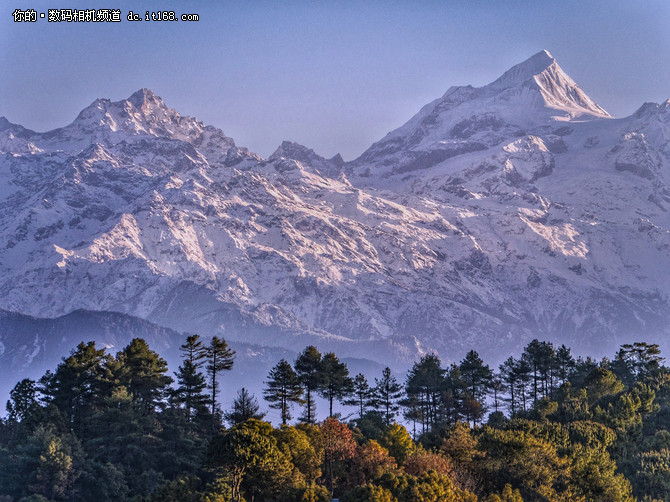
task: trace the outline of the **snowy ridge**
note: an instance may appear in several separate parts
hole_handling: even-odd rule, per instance
[[[611,344],[638,339],[665,341],[670,319],[670,104],[646,104],[630,117],[614,120],[578,88],[545,50],[483,87],[454,87],[352,162],[324,158],[298,143],[285,142],[267,159],[259,158],[216,129],[168,108],[159,97],[144,88],[123,101],[96,100],[67,127],[40,134],[0,119],[0,308],[40,317],[57,317],[79,309],[116,312],[139,317],[172,329],[297,350],[312,342],[351,357],[370,350],[386,361],[409,361],[419,353],[436,350],[447,360],[457,359],[472,346],[488,357],[519,348],[534,336],[569,344],[583,350],[610,352]]]
[[[450,88],[442,97],[423,107],[419,113],[403,125],[372,146],[350,165],[348,173],[366,177],[372,174],[385,177],[429,168],[451,158],[483,150],[499,144],[509,138],[544,132],[549,128],[560,128],[571,122],[596,120],[610,118],[609,114],[589,98],[559,66],[555,59],[546,51],[541,52],[509,70],[493,83],[480,88],[470,86]]]
[[[522,63],[515,66],[506,72],[498,79],[484,88],[485,92],[494,93],[521,86],[537,87],[543,99],[543,105],[560,110],[572,110],[577,114],[584,113],[609,117],[608,113],[588,97],[577,85],[560,67],[549,51],[543,50]]]

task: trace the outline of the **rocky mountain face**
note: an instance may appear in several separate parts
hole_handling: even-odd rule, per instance
[[[51,319],[81,309],[127,314],[174,330],[297,350],[310,343],[345,356],[375,355],[378,360],[402,366],[421,353],[435,350],[446,360],[459,359],[472,347],[493,362],[536,337],[591,351],[594,355],[611,354],[619,343],[641,339],[661,343],[670,330],[670,102],[645,104],[629,118],[613,119],[584,93],[545,50],[482,88],[454,87],[352,162],[323,158],[302,145],[285,142],[266,160],[237,145],[221,131],[170,109],[148,89],[139,91],[124,101],[97,100],[65,128],[39,134],[0,118],[0,309]]]

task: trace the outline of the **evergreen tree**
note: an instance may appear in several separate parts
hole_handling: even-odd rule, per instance
[[[476,351],[470,350],[461,362],[459,368],[460,377],[466,389],[466,394],[463,401],[463,411],[465,412],[467,420],[472,419],[475,424],[477,420],[485,410],[485,400],[492,383],[493,374],[488,365],[485,364]]]
[[[589,356],[585,358],[580,356],[574,363],[574,367],[569,378],[569,382],[573,387],[580,388],[584,386],[586,381],[595,369],[600,367],[598,362]]]
[[[297,375],[289,363],[285,359],[281,359],[281,361],[271,369],[268,378],[264,392],[264,399],[271,403],[270,408],[276,409],[280,410],[282,422],[283,426],[291,419],[290,408],[292,403],[303,403],[301,398],[303,391],[300,381]]]
[[[265,413],[260,412],[259,404],[253,394],[250,394],[244,387],[238,391],[237,396],[234,401],[232,410],[224,414],[225,420],[234,426],[243,422],[249,419],[261,420],[265,415]]]
[[[438,356],[434,354],[429,354],[421,358],[411,369],[408,374],[405,389],[408,396],[415,396],[418,400],[422,411],[421,414],[423,432],[437,424],[440,419],[440,410],[442,393],[445,389],[445,370],[441,368],[441,362]]]
[[[494,412],[497,413],[499,412],[499,404],[502,393],[506,391],[507,388],[504,382],[501,374],[494,374],[491,383],[491,390],[493,394],[494,402]]]
[[[53,500],[72,500],[74,489],[74,483],[79,475],[77,468],[82,455],[77,439],[71,434],[60,433],[48,425],[39,425],[24,438],[22,442],[13,452],[12,456],[5,458],[5,451],[0,450],[0,500],[33,500],[46,502]],[[2,495],[10,495],[7,499]]]
[[[321,363],[322,383],[319,392],[329,403],[329,417],[333,417],[333,403],[334,399],[341,400],[352,392],[353,388],[353,382],[349,376],[349,372],[346,364],[340,362],[334,353],[327,353],[322,358]]]
[[[91,432],[83,444],[87,456],[93,464],[92,470],[107,470],[105,466],[114,465],[120,471],[123,484],[135,494],[149,493],[150,489],[143,488],[147,483],[142,474],[151,471],[157,472],[160,470],[158,465],[163,453],[161,449],[162,443],[158,438],[161,430],[160,420],[164,418],[164,413],[150,413],[146,405],[130,394],[125,385],[117,385],[105,399],[105,406],[86,421]],[[88,479],[85,484],[95,486],[96,482]],[[91,476],[97,476],[91,472]]]
[[[522,357],[517,361],[515,361],[513,370],[515,374],[516,390],[518,397],[521,403],[521,407],[524,412],[527,408],[527,399],[530,395],[528,390],[532,379],[531,373],[533,372],[532,367],[529,363],[527,358]],[[533,397],[535,394],[533,388]]]
[[[657,372],[664,359],[660,355],[660,350],[658,344],[649,344],[641,342],[636,342],[633,344],[625,344],[621,346],[615,357],[614,366],[616,369],[621,368],[625,368],[625,372],[618,370],[617,372],[630,387],[632,383]]]
[[[465,417],[469,421],[471,416],[468,411],[476,411],[476,407],[473,402],[474,399],[468,390],[467,385],[462,376],[460,366],[454,363],[449,368],[445,373],[444,384],[439,405],[439,422],[449,425],[455,425]]]
[[[563,344],[556,352],[556,363],[557,377],[560,379],[561,385],[565,384],[568,380],[575,365],[575,361],[571,354],[571,350]]]
[[[459,366],[461,377],[471,394],[473,398],[481,402],[485,400],[491,385],[493,375],[488,365],[485,364],[476,351],[470,350]]]
[[[206,356],[206,350],[198,335],[190,335],[180,349],[182,353],[183,361],[175,375],[177,378],[178,387],[174,392],[174,400],[179,406],[183,406],[188,420],[191,421],[196,414],[204,412],[207,408],[208,398],[204,393],[206,386],[206,380],[200,369],[204,365]]]
[[[14,422],[20,422],[34,413],[39,407],[39,402],[37,398],[37,393],[36,382],[30,379],[23,379],[10,391],[10,399],[5,406],[8,413],[8,420]]]
[[[406,395],[399,403],[404,409],[403,415],[405,419],[412,422],[413,429],[412,436],[415,440],[417,436],[416,426],[417,422],[423,422],[422,409],[418,397],[413,394],[411,395]]]
[[[366,408],[374,404],[374,397],[372,389],[370,387],[366,378],[363,374],[360,373],[353,379],[351,397],[343,403],[348,406],[357,406],[359,410],[359,419],[362,419],[366,412]]]
[[[508,405],[511,417],[512,416],[516,415],[518,408],[518,397],[517,390],[518,384],[517,380],[516,363],[513,357],[509,357],[499,367],[501,379],[509,394]]]
[[[111,374],[109,368],[110,356],[105,353],[105,349],[97,349],[94,342],[82,343],[75,348],[69,357],[63,359],[54,373],[48,372],[40,381],[46,399],[58,408],[72,428],[79,437],[84,437],[87,421],[104,403],[104,397],[112,387]]]
[[[305,423],[312,424],[316,423],[316,406],[314,400],[314,393],[319,391],[325,383],[324,374],[321,367],[322,356],[315,346],[308,346],[297,358],[294,366],[297,375],[303,387],[305,394],[305,411],[300,420]]]
[[[122,351],[117,354],[113,372],[119,384],[125,387],[133,400],[146,410],[154,410],[159,406],[167,387],[172,383],[172,379],[166,375],[168,369],[166,361],[155,352],[151,350],[144,339],[135,338]]]
[[[614,396],[620,393],[624,390],[624,385],[616,376],[613,372],[603,367],[598,367],[593,369],[585,380],[583,385],[587,393],[588,404],[591,406],[606,396]]]
[[[232,369],[234,362],[235,351],[231,350],[224,339],[220,339],[214,335],[207,350],[207,363],[206,368],[209,379],[209,386],[212,392],[211,397],[211,409],[212,415],[216,415],[217,406],[216,401],[218,386],[216,376],[222,371],[227,371]]]
[[[382,410],[384,420],[387,425],[391,425],[399,408],[398,401],[403,396],[403,391],[402,386],[398,384],[389,367],[386,367],[382,372],[381,380],[375,377],[374,400],[378,408]]]
[[[489,416],[489,426],[474,431],[464,424],[444,428],[465,416],[475,420],[483,413],[475,377],[483,365],[474,351],[444,372],[435,356],[419,360],[408,377],[413,386],[402,402],[409,420],[421,421],[433,428],[418,447],[404,428],[382,413],[365,411],[369,387],[363,375],[357,375],[355,404],[363,415],[357,422],[356,441],[352,430],[331,417],[320,427],[307,424],[277,428],[253,418],[261,417],[256,399],[243,388],[226,418],[235,424],[231,430],[214,431],[210,421],[191,423],[182,409],[160,403],[166,377],[164,362],[140,340],[134,340],[112,359],[92,344],[82,344],[41,380],[42,390],[31,380],[20,381],[10,393],[9,418],[0,421],[0,501],[113,501],[136,500],[141,502],[219,500],[329,500],[319,480],[344,500],[476,500],[475,496],[447,489],[450,482],[477,490],[482,500],[569,500],[622,501],[663,499],[670,485],[670,433],[666,430],[670,411],[670,371],[662,365],[655,347],[640,344],[622,348],[615,361],[579,359],[573,371],[568,348],[558,348],[553,365],[546,372],[540,363],[535,381],[530,357],[509,358],[501,366],[497,392],[507,392],[513,417],[508,421],[500,411]],[[284,359],[271,371],[266,392],[278,409],[291,403],[286,390],[291,386],[299,397],[297,375]],[[388,367],[374,388],[393,388]],[[520,415],[525,398],[532,401],[537,392],[538,400],[531,412]],[[195,356],[198,340],[191,339],[183,351],[186,357]],[[554,383],[570,378],[549,400]],[[201,464],[209,441],[209,466]],[[326,358],[305,349],[312,361]],[[619,377],[620,371],[630,381],[626,386]],[[367,490],[375,486],[387,492]]]
[[[541,397],[547,397],[550,391],[549,384],[549,378],[552,368],[555,364],[555,351],[551,342],[544,342],[534,339],[525,348],[521,358],[531,367],[533,378],[533,399],[534,405]]]

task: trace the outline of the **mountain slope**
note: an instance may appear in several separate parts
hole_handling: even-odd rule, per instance
[[[368,351],[385,361],[410,361],[418,354],[435,349],[449,361],[474,347],[487,357],[518,348],[534,337],[570,344],[580,350],[611,351],[611,345],[633,339],[662,340],[668,329],[670,281],[670,189],[670,106],[647,104],[629,118],[613,119],[587,96],[544,50],[483,88],[454,87],[351,163],[325,159],[303,146],[285,141],[269,159],[262,159],[237,145],[221,131],[170,109],[150,91],[142,89],[123,102],[95,101],[68,126],[41,135],[0,119],[0,269],[0,308],[42,317],[55,317],[80,309],[113,311],[139,317],[177,330],[299,350],[309,342],[350,357]]]

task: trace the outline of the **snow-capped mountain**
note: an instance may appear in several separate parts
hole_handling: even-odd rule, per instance
[[[447,159],[485,150],[506,140],[531,134],[548,133],[553,129],[561,129],[565,122],[609,117],[608,113],[591,100],[559,66],[555,59],[546,51],[542,51],[526,61],[512,68],[491,84],[480,88],[470,86],[452,87],[440,98],[423,107],[411,120],[376,143],[347,168],[347,173],[355,172],[360,176],[386,176],[405,173],[439,164]]]
[[[37,134],[0,118],[0,308],[41,317],[56,317],[79,309],[112,311],[136,316],[173,329],[299,350],[310,342],[345,355],[375,354],[379,359],[409,361],[419,352],[436,350],[447,360],[459,359],[470,347],[494,359],[538,337],[609,355],[618,343],[639,339],[662,341],[670,323],[670,188],[670,103],[645,105],[631,117],[614,119],[588,97],[544,50],[485,87],[454,87],[352,162],[321,157],[304,146],[285,141],[269,159],[262,159],[237,145],[221,131],[173,111],[149,90],[140,90],[124,101],[97,100],[65,128]]]

